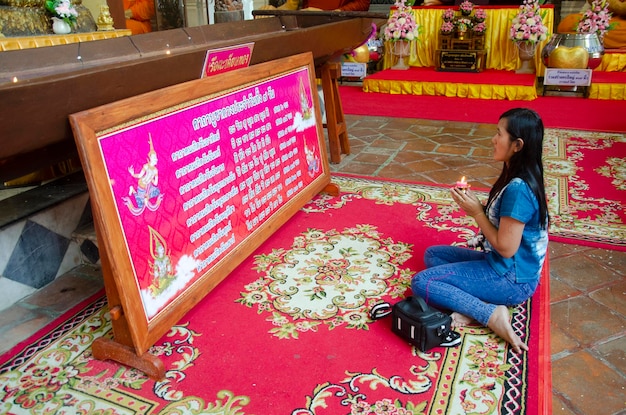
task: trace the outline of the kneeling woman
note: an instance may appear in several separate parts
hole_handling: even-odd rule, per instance
[[[438,308],[452,311],[453,326],[458,327],[469,323],[473,319],[490,328],[498,335],[510,343],[516,353],[529,349],[512,328],[507,306],[519,305],[533,295],[538,284],[548,245],[548,216],[543,174],[542,151],[544,128],[541,118],[531,109],[515,108],[502,114],[497,125],[497,131],[492,140],[494,148],[494,160],[504,162],[502,172],[490,192],[485,207],[470,190],[451,188],[452,198],[466,214],[474,218],[480,230],[479,237],[482,241],[484,251],[452,246],[432,246],[426,250],[424,258],[427,269],[416,274],[412,281],[413,292],[421,296],[429,303]]]

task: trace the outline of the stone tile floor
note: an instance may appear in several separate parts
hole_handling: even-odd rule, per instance
[[[626,415],[626,253],[550,242],[551,306],[552,404],[554,414],[571,415]],[[350,137],[351,155],[344,155],[340,163],[331,165],[331,171],[422,182],[453,183],[464,175],[473,186],[488,188],[499,174],[502,165],[492,162],[490,138],[495,133],[495,125],[395,118],[348,116],[346,120]],[[97,292],[104,286],[98,267],[83,266],[60,277],[51,284],[0,313],[0,353],[4,352],[79,302]]]

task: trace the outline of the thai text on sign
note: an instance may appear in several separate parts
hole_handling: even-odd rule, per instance
[[[201,77],[210,76],[249,66],[254,46],[254,43],[249,43],[240,45],[222,48],[218,49],[208,50],[205,59],[202,72]]]
[[[546,68],[544,76],[544,85],[573,86],[588,86],[591,84],[592,70],[588,69],[572,69],[550,68]]]
[[[98,138],[126,245],[147,317],[152,319],[173,299],[246,238],[251,235],[292,197],[322,174],[322,161],[308,68],[303,68],[227,94],[200,100],[171,109],[115,130],[102,132]]]

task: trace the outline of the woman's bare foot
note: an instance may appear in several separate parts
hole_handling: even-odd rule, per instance
[[[451,313],[452,320],[451,327],[453,328],[464,327],[471,323],[472,319],[471,318],[456,312]]]
[[[515,334],[511,325],[508,309],[506,306],[498,305],[490,318],[487,325],[491,330],[510,344],[515,352],[519,353],[523,350],[528,352],[528,346],[521,340],[519,336]]]

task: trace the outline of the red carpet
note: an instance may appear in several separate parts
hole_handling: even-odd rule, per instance
[[[598,71],[594,71],[592,77],[592,82],[605,83],[619,83],[623,84],[626,83],[626,72],[612,72]]]
[[[418,95],[401,95],[363,92],[361,86],[340,86],[340,96],[345,114],[395,117],[497,124],[498,116],[508,109],[516,107],[525,107],[535,109],[542,117],[546,127],[595,131],[626,132],[626,101],[589,99],[577,97],[541,96],[534,100],[509,100],[481,99]],[[464,73],[463,75],[472,76],[477,74]]]
[[[546,133],[544,159],[546,185],[551,221],[550,234],[552,240],[618,250],[626,251],[626,211],[623,206],[626,199],[626,136],[622,134],[601,133],[548,129]]]
[[[533,415],[550,413],[551,391],[549,332],[549,271],[546,267],[542,284],[532,299],[511,311],[514,330],[528,343],[531,352],[518,355],[510,352],[507,345],[482,326],[463,327],[463,344],[453,349],[436,348],[428,353],[420,353],[391,332],[389,320],[370,321],[366,312],[380,300],[395,302],[406,295],[412,275],[423,267],[422,257],[425,247],[434,243],[461,244],[472,234],[472,221],[453,209],[440,187],[337,176],[332,179],[342,188],[339,197],[320,195],[303,208],[149,350],[163,359],[168,377],[158,383],[113,362],[92,360],[89,347],[95,338],[112,335],[105,301],[96,302],[61,319],[51,332],[0,358],[0,407],[9,413],[56,413],[66,407],[87,413],[189,413],[277,415],[400,414],[500,413]]]

